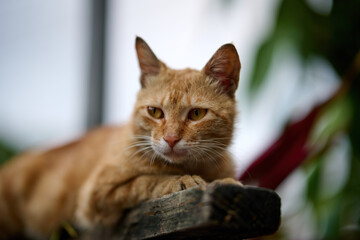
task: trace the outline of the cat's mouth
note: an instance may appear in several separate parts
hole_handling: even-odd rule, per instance
[[[171,149],[171,150],[165,153],[162,154],[166,156],[166,157],[173,158],[181,158],[186,157],[188,153],[187,150],[183,149],[177,150]]]
[[[152,143],[152,147],[155,152],[155,153],[166,161],[174,164],[181,163],[186,159],[188,158],[190,149],[186,146],[186,143],[182,140],[178,142],[175,146],[171,146],[166,142],[162,139],[159,141],[153,141]]]
[[[166,149],[161,149],[164,151],[158,151],[163,158],[167,161],[171,163],[178,163],[187,158],[188,156],[188,152],[186,149],[180,148],[168,148]]]

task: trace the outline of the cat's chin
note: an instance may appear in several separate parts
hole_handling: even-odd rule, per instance
[[[182,163],[186,158],[187,160],[187,152],[182,152],[184,151],[178,152],[170,151],[172,152],[164,153],[161,154],[166,161],[174,164],[178,164]]]

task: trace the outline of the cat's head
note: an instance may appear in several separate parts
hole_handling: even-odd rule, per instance
[[[170,69],[156,57],[145,41],[137,36],[136,47],[141,73],[141,89],[138,95],[133,117],[134,145],[137,149],[137,153],[152,160],[161,159],[173,164],[183,164],[187,162],[221,160],[224,152],[231,141],[236,110],[234,93],[238,85],[240,68],[241,67],[239,57],[235,48],[232,44],[226,44],[219,48],[201,71],[189,69],[179,70]]]

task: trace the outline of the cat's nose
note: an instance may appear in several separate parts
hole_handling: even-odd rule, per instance
[[[178,142],[182,139],[181,138],[177,136],[165,136],[164,139],[172,149],[176,144]]]

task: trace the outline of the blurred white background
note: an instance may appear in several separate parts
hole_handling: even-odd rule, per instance
[[[78,135],[84,130],[86,77],[88,64],[88,18],[89,18],[87,1],[81,0],[48,1],[44,0],[22,0],[10,1],[0,0],[0,139],[21,150],[26,148],[59,143],[70,139]]]

